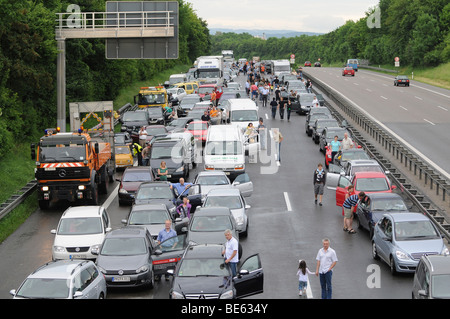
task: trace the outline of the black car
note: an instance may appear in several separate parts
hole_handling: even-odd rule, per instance
[[[166,138],[158,138],[153,141],[150,153],[150,165],[158,178],[158,169],[160,166],[162,161],[164,161],[168,170],[168,175],[166,175],[168,181],[178,182],[181,177],[187,180],[188,176],[189,176],[190,164],[192,160],[191,152],[183,139],[177,139],[168,137]]]
[[[190,94],[183,98],[179,104],[176,109],[179,117],[184,117],[188,115],[189,111],[191,111],[196,103],[201,102],[202,98],[197,94]]]
[[[185,234],[170,238],[158,245],[152,238],[148,230],[142,227],[124,227],[112,231],[108,233],[98,251],[93,251],[97,256],[96,264],[99,267],[106,279],[107,287],[133,287],[145,285],[152,288],[154,285],[155,276],[159,276],[164,274],[169,270],[175,268],[177,262],[183,254],[187,246]]]
[[[395,193],[372,193],[367,195],[370,200],[367,205],[363,204],[358,204],[356,213],[356,217],[354,221],[359,228],[363,228],[369,231],[369,236],[371,240],[375,224],[382,218],[384,214],[389,213],[397,213],[408,212],[408,208],[403,200],[401,196]]]
[[[173,275],[172,286],[169,292],[169,298],[174,299],[230,299],[241,298],[263,293],[264,275],[260,258],[258,254],[253,255],[244,260],[240,265],[236,276],[232,277],[231,272],[222,255],[223,245],[205,244],[203,245],[190,245],[185,251],[174,271],[170,270],[167,272]]]
[[[316,144],[319,144],[320,136],[322,132],[325,127],[339,127],[339,124],[337,120],[333,118],[329,117],[327,118],[320,118],[315,120],[311,127],[312,132],[311,136],[313,140]]]
[[[399,75],[395,77],[394,82],[394,86],[404,85],[409,87],[410,85],[410,83],[409,78],[405,75]]]
[[[166,127],[169,132],[182,131],[184,131],[187,127],[190,122],[194,121],[194,118],[190,116],[188,117],[183,117],[176,119],[175,119],[169,123]]]
[[[321,67],[321,63],[319,62],[315,62],[314,65],[314,67]]]
[[[171,182],[158,181],[160,182],[156,182],[142,183],[136,192],[134,204],[138,205],[143,204],[158,204],[162,203],[166,205],[169,211],[172,215],[176,215],[176,207],[183,202],[182,201],[181,196],[187,196],[192,207],[191,210],[191,214],[193,214],[197,207],[202,205],[202,194],[195,189],[196,185],[194,185],[186,192],[182,194],[177,194],[175,186],[171,189]]]
[[[340,141],[341,142],[344,137],[345,132],[349,133],[348,132],[345,128],[339,127],[327,127],[325,128],[324,128],[320,136],[319,141],[319,150],[324,153],[326,152],[325,146],[326,147],[332,141],[333,141],[335,136],[337,135],[338,137],[338,141]]]
[[[146,108],[147,111],[149,115],[149,124],[158,124],[163,125],[167,122],[167,118],[168,116],[162,107],[158,106],[156,107],[150,107]]]
[[[119,205],[131,205],[134,201],[135,195],[137,190],[142,183],[147,182],[151,182],[155,181],[155,176],[150,166],[134,166],[132,167],[127,167],[123,173],[120,179],[115,179],[120,182],[119,186],[118,195]]]
[[[148,125],[150,124],[150,120],[148,112],[144,109],[140,110],[132,111],[129,111],[125,112],[120,120],[119,120],[121,124],[121,131],[131,133],[138,134],[139,129],[143,126]]]
[[[305,131],[308,136],[312,136],[313,130],[312,131],[312,126],[318,118],[319,119],[330,119],[331,117],[331,115],[329,114],[316,112],[314,113],[309,113],[306,115],[305,126]]]

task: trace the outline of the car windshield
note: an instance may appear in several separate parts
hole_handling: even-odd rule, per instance
[[[233,111],[231,117],[231,121],[235,122],[248,121],[258,121],[258,115],[256,110],[235,110],[237,111]]]
[[[448,274],[445,274],[441,275],[433,275],[432,278],[432,287],[431,296],[434,298],[450,298],[450,289],[449,291],[450,283],[450,275]]]
[[[86,160],[86,147],[81,141],[80,144],[71,144],[67,143],[54,145],[40,145],[39,150],[39,161],[43,163],[60,162],[80,162]]]
[[[383,172],[382,167],[378,165],[374,165],[362,166],[356,165],[358,166],[353,166],[352,169],[353,174],[357,172]]]
[[[355,190],[357,191],[372,192],[387,191],[389,190],[389,186],[386,179],[384,178],[360,178],[356,180]]]
[[[441,237],[433,226],[429,220],[420,220],[418,221],[407,221],[395,222],[395,237],[397,241],[402,241],[424,239],[437,239]]]
[[[216,176],[199,176],[196,182],[196,184],[205,185],[228,185],[230,184],[229,181],[226,176],[218,175]]]
[[[123,115],[123,120],[124,122],[135,121],[146,121],[146,119],[145,112],[125,112]]]
[[[153,136],[161,134],[166,134],[167,132],[165,128],[163,127],[155,127],[147,126],[145,129],[148,134],[149,135]]]
[[[171,199],[173,198],[173,194],[171,189],[167,186],[154,186],[150,187],[141,187],[138,191],[136,197],[136,199]]]
[[[18,291],[16,295],[17,297],[28,298],[67,298],[69,297],[69,282],[65,279],[41,278],[28,278],[23,284]]]
[[[141,255],[147,253],[147,249],[144,238],[107,238],[103,243],[100,254],[104,256],[124,256]]]
[[[142,104],[161,104],[165,103],[165,97],[164,93],[161,93],[157,94],[152,94],[142,95],[139,101],[141,105]]]
[[[211,142],[213,141],[206,143],[206,154],[209,155],[241,155],[242,153],[242,144],[237,141],[225,141]]]
[[[406,211],[407,209],[406,205],[405,204],[402,199],[381,198],[380,199],[372,200],[372,211]]]
[[[160,224],[164,224],[166,220],[170,219],[170,217],[167,212],[166,210],[141,210],[137,211],[133,211],[130,216],[129,221],[128,220],[129,225],[141,225]]]
[[[178,273],[178,277],[186,277],[209,276],[215,276],[226,277],[230,276],[230,271],[229,273],[228,267],[225,266],[223,258],[215,258],[213,259],[184,259],[181,264]]]
[[[84,218],[81,217],[77,218],[62,218],[58,228],[58,235],[85,235],[102,233],[103,231],[102,225],[101,218],[97,217],[86,217]]]
[[[117,135],[115,136],[114,137],[114,142],[116,145],[119,144],[124,144],[126,143],[125,136],[126,135]]]
[[[115,152],[116,156],[118,154],[131,154],[130,148],[127,146],[123,147],[115,147]]]
[[[227,207],[230,209],[238,209],[243,207],[242,204],[241,200],[239,196],[207,196],[204,205],[204,207]]]
[[[341,161],[360,160],[366,159],[370,159],[370,158],[366,152],[362,151],[344,151],[343,153],[342,151]],[[381,169],[380,170],[381,172]]]
[[[153,146],[152,148],[151,155],[151,159],[165,159],[169,158],[176,159],[182,158],[183,155],[182,148],[177,146],[177,147],[165,147],[156,146],[158,147]]]
[[[338,126],[338,125],[337,121],[320,121],[318,122],[317,123],[317,129],[322,129],[326,127],[334,126]]]
[[[137,171],[126,171],[122,179],[122,182],[145,182],[152,181],[152,177],[150,171],[144,171],[139,170],[139,172]]]
[[[191,225],[190,231],[201,232],[209,232],[224,231],[228,229],[232,229],[232,224],[229,216],[195,216],[194,214],[194,218]]]

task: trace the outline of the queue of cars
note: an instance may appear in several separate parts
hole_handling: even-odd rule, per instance
[[[328,169],[326,182],[329,188],[335,188],[336,196],[336,205],[342,207],[349,185],[355,186],[355,195],[363,191],[367,197],[363,202],[359,201],[353,216],[353,226],[368,233],[372,246],[372,257],[383,261],[389,265],[392,274],[403,273],[414,273],[413,298],[431,298],[450,297],[449,285],[445,288],[438,282],[437,278],[448,284],[450,276],[447,271],[442,270],[443,265],[450,265],[449,251],[438,229],[428,217],[420,213],[412,212],[400,195],[389,177],[390,172],[384,170],[380,164],[354,143],[352,148],[340,151],[331,163],[329,142],[337,135],[340,142],[345,132],[350,136],[350,132],[345,127],[341,127],[331,115],[319,110],[321,115],[315,115],[310,111],[321,108],[316,107],[311,109],[305,120],[305,128],[306,134],[312,136],[313,141],[319,144],[319,149],[325,153],[325,165]],[[431,287],[433,269],[432,260],[435,264],[437,269],[433,287]]]
[[[254,102],[248,98],[223,100],[229,107],[226,120],[214,125],[191,116],[198,106],[203,112],[210,106],[209,98],[213,90],[219,99],[223,89],[215,84],[200,84],[196,93],[188,94],[177,82],[174,88],[167,90],[180,101],[178,108],[183,116],[169,121],[161,107],[151,107],[125,112],[121,120],[122,132],[116,135],[117,153],[131,154],[133,143],[139,143],[139,130],[143,127],[148,133],[145,143],[150,149],[148,165],[140,166],[126,159],[118,161],[118,167],[124,168],[118,191],[119,205],[130,205],[130,210],[126,218],[122,219],[123,227],[113,230],[107,210],[102,206],[69,207],[63,214],[56,229],[50,232],[55,236],[52,248],[52,262],[41,267],[28,277],[18,289],[10,292],[16,298],[106,298],[106,287],[127,287],[146,286],[152,289],[155,281],[163,275],[173,276],[173,287],[170,292],[169,298],[187,298],[198,297],[227,299],[248,296],[263,292],[263,272],[258,253],[242,264],[237,276],[233,277],[222,256],[225,240],[224,231],[230,229],[237,240],[248,235],[249,224],[248,211],[250,207],[244,200],[253,193],[253,186],[245,169],[245,155],[249,148],[244,132],[249,121],[257,123],[257,108]],[[202,162],[199,157],[205,146],[205,169],[184,189],[175,187],[175,183],[188,179],[190,168]],[[177,235],[159,243],[158,233],[166,226],[168,220]],[[167,164],[167,181],[160,180],[159,169],[162,160]],[[58,285],[73,277],[74,284],[63,291]],[[72,276],[62,276],[57,273],[79,267],[81,272],[72,271]],[[220,289],[208,282],[223,282],[224,278],[228,282]],[[194,95],[203,93],[208,90],[209,96],[205,94],[206,103]],[[182,204],[185,196],[191,206],[189,213]],[[234,158],[238,153],[240,157],[236,163],[231,163],[226,157]],[[183,103],[184,99],[195,102],[192,108]],[[202,283],[198,283],[198,276],[208,276]],[[239,243],[239,256],[242,256],[242,245]],[[231,89],[239,90],[238,86],[230,85]],[[201,261],[200,267],[191,267]],[[199,288],[192,290],[192,284]]]

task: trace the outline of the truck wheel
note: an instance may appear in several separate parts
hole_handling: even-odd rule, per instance
[[[99,194],[98,185],[94,183],[94,185],[92,187],[92,195],[91,204],[95,206],[97,206],[99,201]]]

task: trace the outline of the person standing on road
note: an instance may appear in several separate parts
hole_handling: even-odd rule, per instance
[[[151,151],[151,144],[149,143],[147,143],[142,151],[142,153],[143,163],[142,161],[143,166],[149,166]]]
[[[344,202],[350,197],[350,196],[355,194],[353,185],[349,185],[347,188],[347,191],[345,195]],[[342,216],[344,216],[344,223],[343,230],[347,232],[349,228],[347,219],[345,209],[344,211],[344,207],[342,207]],[[351,225],[352,221],[350,223],[350,228],[352,227]],[[353,217],[352,215],[351,217]],[[348,214],[347,215],[348,217]]]
[[[265,86],[263,86],[262,89],[262,105],[263,107],[267,107],[267,103],[268,99],[269,89]]]
[[[336,135],[334,138],[334,140],[330,142],[331,152],[331,163],[335,162],[334,161],[334,158],[337,153],[341,150],[341,144],[338,140],[338,136]]]
[[[315,275],[319,276],[322,294],[322,299],[332,299],[332,269],[334,268],[338,261],[336,253],[330,246],[330,242],[328,238],[323,238],[322,243],[323,247],[318,251],[316,258],[317,262]]]
[[[160,166],[157,171],[157,175],[158,175],[160,181],[167,181],[168,169],[165,161],[161,161]]]
[[[280,119],[282,120],[284,119],[284,115],[286,102],[283,98],[284,97],[280,97],[279,106],[279,111]]]
[[[225,248],[222,252],[222,254],[225,258],[225,263],[230,267],[232,274],[233,277],[235,277],[237,273],[237,263],[239,262],[238,249],[238,242],[232,235],[231,230],[227,229],[224,233],[226,239]]]
[[[290,121],[290,117],[292,108],[292,102],[290,98],[287,99],[286,108],[287,116],[287,120]]]
[[[275,141],[275,150],[279,151],[278,152],[278,161],[281,162],[281,154],[280,156],[281,150],[281,142],[283,141],[283,137],[281,133],[278,128],[273,128],[275,129],[272,129],[274,141]]]
[[[275,97],[274,97],[270,104],[271,106],[272,115],[272,119],[275,119],[276,115],[276,113],[278,106],[278,102],[277,102]]]
[[[356,207],[358,203],[358,201],[366,197],[364,192],[360,192],[358,195],[354,194],[349,196],[344,202],[342,208],[343,206],[344,212],[344,216],[347,220],[347,230],[349,234],[355,234],[356,232],[352,227],[353,217],[353,213],[357,212],[356,211]]]
[[[263,118],[261,116],[259,119],[259,124],[257,128],[257,131],[259,135],[260,147],[261,150],[266,150],[266,127],[263,122]]]
[[[343,150],[345,150],[353,148],[353,142],[351,138],[349,137],[347,132],[345,132],[344,135],[344,137],[341,143],[342,149]]]
[[[139,131],[139,143],[141,147],[145,147],[146,142],[147,140],[148,132],[146,130],[145,126],[142,126]]]
[[[306,262],[303,260],[299,260],[299,264],[298,268],[297,275],[299,279],[299,284],[298,288],[299,290],[299,295],[302,296],[304,292],[306,292],[307,285],[308,279],[308,274],[312,275],[316,273],[310,271],[307,267]]]
[[[314,182],[313,180],[314,186],[315,204],[317,204],[318,198],[317,198],[319,195],[319,205],[322,206],[322,201],[326,179],[326,173],[321,163],[319,163],[317,168],[314,172]]]

